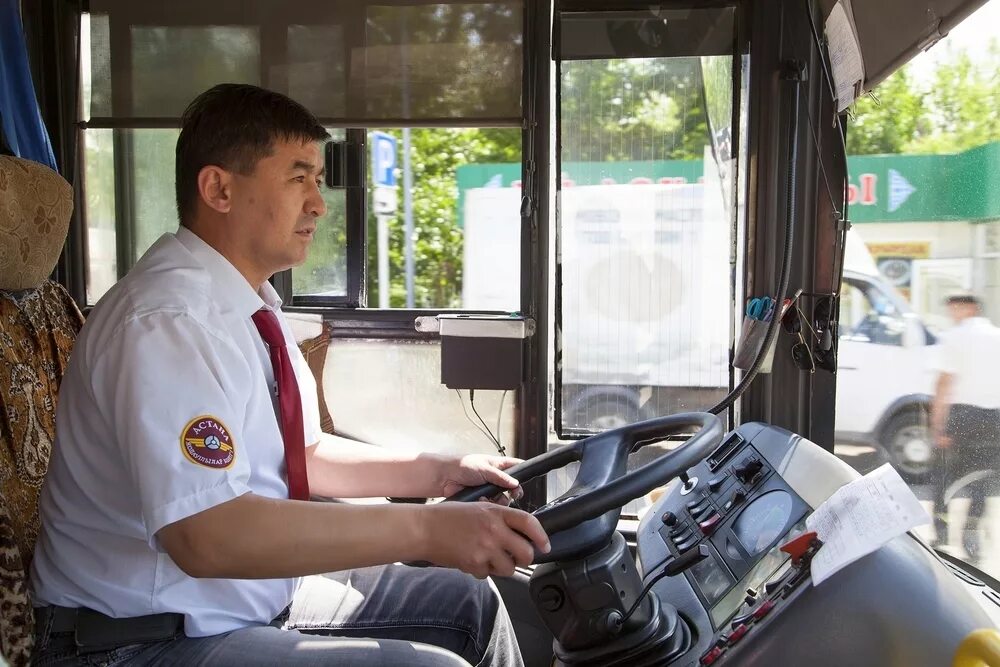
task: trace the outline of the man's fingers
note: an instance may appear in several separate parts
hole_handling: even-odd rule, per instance
[[[538,520],[532,515],[520,510],[511,509],[504,513],[504,518],[508,526],[509,526],[520,533],[537,547],[541,552],[546,553],[550,552],[551,546],[548,537]]]
[[[481,472],[486,483],[493,484],[505,489],[514,489],[518,487],[520,483],[515,478],[495,467],[485,467]]]
[[[501,552],[494,555],[490,564],[490,574],[494,576],[509,577],[513,575],[515,570],[515,561],[507,552]]]
[[[490,498],[486,499],[490,502],[497,505],[504,506],[509,506],[511,503],[511,498],[507,492],[502,492]]]
[[[524,462],[525,460],[514,457],[498,457],[494,456],[489,459],[490,464],[499,469],[505,470]]]
[[[522,567],[527,567],[533,562],[535,555],[535,551],[531,544],[520,534],[510,533],[505,541],[504,547],[513,559],[516,565]]]

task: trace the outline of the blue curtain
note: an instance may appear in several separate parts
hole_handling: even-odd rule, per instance
[[[27,53],[19,10],[19,0],[0,0],[0,117],[4,134],[15,155],[47,165],[57,171],[56,163],[50,139],[43,121],[34,90],[27,57]]]

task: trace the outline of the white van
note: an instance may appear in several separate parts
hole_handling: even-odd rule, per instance
[[[881,277],[870,255],[857,233],[852,231],[849,235],[840,308],[840,328],[836,412],[836,436],[838,444],[857,443],[880,447],[886,458],[911,482],[922,481],[929,474],[933,461],[933,444],[929,427],[929,408],[936,378],[937,340],[898,292]]]

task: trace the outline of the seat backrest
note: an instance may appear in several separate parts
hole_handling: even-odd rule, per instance
[[[29,664],[34,628],[27,576],[39,528],[38,499],[54,441],[58,389],[83,318],[74,301],[63,287],[48,279],[58,259],[66,237],[73,206],[72,189],[68,183],[48,167],[20,158],[0,156],[0,652],[11,665]]]
[[[316,382],[320,415],[320,425],[323,432],[331,434],[335,432],[334,423],[326,402],[324,388],[324,370],[326,362],[328,349],[331,342],[331,326],[327,323],[323,323],[321,331],[318,335],[298,342],[299,347],[311,371]]]

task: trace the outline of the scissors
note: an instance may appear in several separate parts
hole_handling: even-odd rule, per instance
[[[774,300],[767,296],[754,298],[749,301],[746,308],[746,316],[754,320],[763,321],[768,321],[773,316],[774,306]]]

